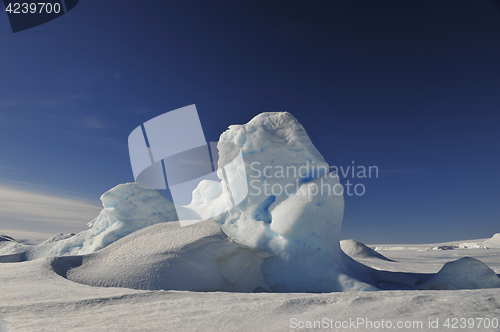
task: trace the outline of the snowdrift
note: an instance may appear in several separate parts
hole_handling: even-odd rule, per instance
[[[252,292],[256,290],[271,291],[270,287],[264,281],[260,267],[265,255],[261,256],[256,252],[228,238],[217,224],[211,221],[204,221],[188,227],[180,227],[178,222],[161,223],[138,231],[93,254],[82,256],[59,257],[52,260],[52,267],[59,274],[73,281],[93,286],[118,287],[151,290],[165,289],[172,290],[207,291],[229,291]]]
[[[340,244],[342,251],[352,258],[375,258],[384,260],[389,261],[393,261],[372,249],[360,242],[352,239],[344,240],[340,241]]]
[[[465,257],[452,262],[446,263],[440,271],[428,281],[419,287],[419,289],[451,290],[464,289],[498,288],[500,288],[500,278],[487,265],[476,259],[468,257]]]
[[[57,235],[40,245],[30,246],[11,241],[0,241],[0,261],[9,262],[37,259],[41,257],[54,257],[51,264],[54,271],[67,279],[92,286],[123,287],[139,289],[166,289],[170,290],[258,292],[263,291],[286,292],[320,292],[392,289],[424,289],[474,288],[483,284],[487,287],[496,287],[498,276],[490,273],[474,260],[445,266],[437,275],[380,271],[368,267],[354,260],[343,252],[340,245],[340,232],[344,209],[344,201],[338,175],[329,172],[329,166],[313,145],[304,129],[292,115],[286,112],[260,114],[246,124],[231,126],[221,135],[218,146],[220,168],[234,159],[236,153],[242,153],[244,164],[217,173],[220,178],[226,178],[230,188],[242,188],[238,185],[244,178],[250,187],[231,193],[233,197],[247,196],[240,204],[217,217],[209,218],[214,210],[224,211],[227,203],[220,182],[203,180],[194,191],[191,204],[182,207],[207,220],[185,227],[180,227],[174,205],[156,191],[138,183],[121,184],[102,195],[103,209],[98,217],[89,223],[89,230],[73,235]],[[344,251],[353,256],[388,259],[358,242],[349,240],[343,244]],[[454,280],[462,269],[466,270],[463,283]],[[471,267],[481,267],[478,273],[470,272]]]

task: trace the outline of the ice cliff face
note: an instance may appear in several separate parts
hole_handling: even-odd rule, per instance
[[[249,186],[247,199],[220,220],[226,233],[245,244],[277,252],[293,248],[305,248],[313,250],[326,249],[334,254],[339,251],[339,236],[344,207],[343,195],[327,194],[326,189],[335,187],[339,194],[338,178],[334,175],[328,176],[329,167],[321,155],[313,145],[304,129],[289,112],[264,113],[257,116],[245,125],[234,125],[221,135],[219,143],[220,164],[230,160],[236,149],[241,150],[245,161],[246,175]],[[241,175],[241,172],[231,172],[226,173],[229,182]],[[322,183],[325,192],[321,194]]]

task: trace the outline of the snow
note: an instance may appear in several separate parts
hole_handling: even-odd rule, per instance
[[[163,223],[154,225],[136,232],[115,242],[102,250],[91,255],[54,258],[52,265],[56,272],[72,281],[93,286],[122,287],[137,289],[156,290],[162,289],[200,291],[228,291],[251,292],[258,288],[270,291],[269,287],[264,281],[260,268],[263,259],[250,249],[231,240],[222,231],[219,225],[211,221],[204,221],[189,227],[180,227],[178,222]]]
[[[54,272],[51,265],[52,258],[42,258],[37,260],[11,264],[0,264],[0,325],[6,327],[2,331],[30,332],[61,331],[212,331],[304,331],[304,328],[293,328],[291,321],[320,321],[324,318],[340,321],[363,319],[373,321],[419,321],[423,324],[423,328],[393,329],[386,330],[423,331],[443,331],[446,319],[455,317],[499,319],[500,310],[500,288],[472,290],[426,290],[328,293],[322,294],[298,293],[250,293],[137,290],[126,288],[88,286],[65,279]],[[389,259],[399,258],[397,263],[370,258],[364,260],[393,265],[397,271],[413,266],[409,273],[424,270],[436,273],[443,264],[454,259],[454,253],[460,251],[482,252],[482,259],[498,260],[500,249],[465,250],[435,251],[388,250]],[[499,331],[495,329],[482,327],[464,330],[469,331]],[[429,320],[439,320],[439,329],[428,327]],[[374,331],[361,324],[355,331]],[[430,259],[426,256],[415,256],[414,254],[441,254]],[[347,329],[333,329],[324,330],[340,331]]]
[[[496,233],[492,238],[481,243],[481,247],[486,248],[500,248],[500,233]]]
[[[428,281],[419,287],[421,289],[469,289],[492,288],[500,288],[500,278],[487,265],[476,259],[469,257],[464,257],[455,261],[446,263],[440,271]]]
[[[7,241],[15,242],[15,238],[14,240],[13,238],[6,235],[0,235],[0,242]]]
[[[435,244],[409,245],[375,245],[375,251],[394,250],[444,250],[467,249],[477,249],[500,248],[500,233],[496,233],[492,238],[486,239],[479,239],[469,240],[465,242],[461,241],[457,241]]]
[[[338,177],[328,171],[328,165],[313,145],[303,127],[287,112],[260,114],[245,125],[232,126],[220,136],[218,179],[226,178],[227,186],[219,181],[202,180],[193,193],[192,203],[180,209],[206,221],[183,220],[185,227],[177,220],[176,207],[155,190],[138,183],[121,184],[102,195],[103,210],[89,225],[89,229],[77,234],[57,234],[40,245],[25,245],[7,236],[0,236],[0,263],[0,276],[0,330],[31,331],[84,331],[95,330],[120,331],[196,330],[211,331],[227,330],[270,331],[294,330],[293,322],[321,321],[325,318],[336,320],[421,320],[423,325],[415,331],[437,330],[428,326],[430,319],[439,319],[442,323],[449,317],[498,318],[500,291],[500,233],[491,238],[440,244],[376,246],[375,250],[355,240],[339,241],[344,208],[343,196],[336,192],[321,192],[321,189],[339,187]],[[229,203],[224,192],[229,190],[234,201]],[[365,332],[370,327],[362,326],[356,329]]]
[[[75,235],[74,233],[66,234],[58,233],[43,242],[44,243],[52,243],[58,241],[67,239]]]
[[[232,159],[235,150],[239,149],[244,157],[247,178],[250,188],[247,199],[229,213],[215,221],[221,223],[224,231],[239,242],[254,248],[264,249],[276,253],[295,243],[300,242],[300,246],[309,246],[314,242],[313,247],[332,251],[333,255],[339,252],[338,241],[344,206],[343,195],[312,195],[311,192],[321,180],[328,183],[332,186],[338,183],[338,177],[331,177],[322,178],[320,172],[328,169],[328,165],[312,143],[304,129],[290,113],[284,112],[261,113],[245,125],[234,125],[221,135],[218,146],[219,152],[219,168]],[[242,175],[239,169],[226,172],[229,184]],[[287,208],[294,208],[294,213],[286,213]],[[320,229],[325,232],[322,237],[318,236]],[[313,216],[308,214],[316,214],[314,219],[305,219]],[[288,190],[289,195],[285,191],[285,186]]]
[[[340,241],[340,245],[343,252],[354,259],[359,258],[375,258],[384,260],[391,261],[391,260],[360,242],[352,239],[344,240]]]

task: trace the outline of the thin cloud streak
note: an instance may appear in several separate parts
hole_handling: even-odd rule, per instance
[[[105,127],[101,120],[96,117],[88,117],[84,119],[83,124],[85,128],[96,129],[104,129]]]
[[[86,224],[97,216],[102,208],[87,201],[86,199],[74,197],[63,197],[50,193],[22,188],[18,188],[0,183],[0,230],[7,230],[6,234],[15,238],[20,235],[29,240],[44,238],[49,234],[77,232],[87,228]]]
[[[14,183],[17,187],[18,189],[22,189],[28,191],[34,191],[32,190],[21,187],[19,187],[20,185],[28,187],[36,188],[40,188],[53,191],[56,195],[57,197],[57,192],[61,193],[62,192],[80,195],[92,197],[96,197],[93,195],[76,191],[72,191],[48,186],[40,185],[26,182],[8,179],[4,178],[0,178],[0,187],[2,187],[1,181],[6,182]],[[3,185],[9,187],[14,187],[4,184]],[[45,194],[50,194],[50,192],[45,192]]]
[[[24,170],[17,168],[14,167],[0,166],[0,174],[3,175],[12,175],[22,173],[24,172]],[[1,177],[0,180],[2,180]]]

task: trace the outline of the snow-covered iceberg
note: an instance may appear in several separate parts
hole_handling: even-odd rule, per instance
[[[156,191],[138,183],[121,184],[101,196],[103,209],[98,217],[89,223],[89,230],[70,236],[58,235],[38,246],[29,246],[11,241],[0,242],[0,255],[7,262],[53,257],[51,265],[54,271],[71,280],[94,286],[117,286],[141,289],[167,289],[209,291],[222,290],[233,291],[322,292],[391,289],[417,289],[428,282],[434,275],[428,274],[388,272],[371,269],[348,256],[340,248],[340,232],[344,209],[343,189],[336,174],[329,172],[329,166],[310,140],[305,130],[292,115],[284,111],[259,114],[247,124],[230,126],[221,136],[218,144],[219,168],[217,175],[229,185],[224,186],[218,181],[203,180],[194,191],[192,202],[182,208],[205,220],[186,227],[180,227],[174,205]],[[244,197],[240,204],[228,204],[224,190],[231,190],[231,197]],[[352,250],[376,256],[360,244],[350,243]],[[237,155],[242,155],[244,163],[230,163]],[[495,285],[495,276],[489,274],[488,285]],[[215,217],[213,211],[227,211]],[[452,287],[467,287],[467,282]]]
[[[344,210],[344,201],[338,175],[329,172],[329,166],[310,140],[304,128],[289,112],[261,113],[245,125],[234,125],[221,135],[218,146],[219,152],[219,166],[228,164],[233,158],[236,151],[242,151],[245,169],[239,168],[225,169],[230,188],[240,188],[232,182],[240,181],[243,176],[249,185],[247,198],[233,209],[214,219],[231,238],[256,250],[264,250],[272,255],[262,263],[262,270],[267,281],[273,290],[281,291],[317,292],[351,290],[366,290],[374,288],[349,276],[342,269],[344,256],[339,245],[341,224]],[[208,197],[195,190],[195,201],[189,206],[203,216],[203,211],[200,207],[224,204],[223,200],[216,197]],[[199,186],[211,194],[214,190],[206,190],[212,186],[219,186],[218,182],[207,182]]]

